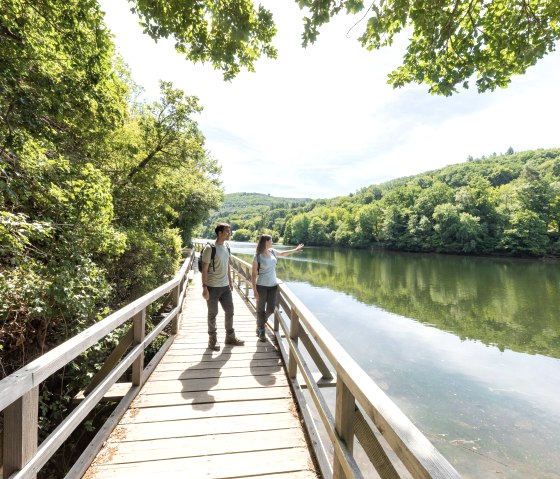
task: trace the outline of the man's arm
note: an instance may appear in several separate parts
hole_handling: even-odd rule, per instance
[[[228,275],[230,290],[233,290],[232,271],[232,269],[229,260],[228,261]]]
[[[202,272],[201,270],[202,278],[202,285],[203,289],[202,294],[204,298],[204,299],[208,300],[209,298],[209,292],[207,286],[209,263],[205,263],[203,260],[202,265]]]

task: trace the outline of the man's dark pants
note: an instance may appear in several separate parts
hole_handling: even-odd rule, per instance
[[[218,312],[218,303],[221,304],[225,314],[225,328],[227,336],[234,336],[233,320],[234,310],[232,292],[229,286],[222,287],[208,287],[209,297],[207,301],[208,313],[208,333],[210,337],[217,337],[216,319]]]

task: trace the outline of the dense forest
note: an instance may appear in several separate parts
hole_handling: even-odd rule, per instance
[[[560,220],[560,149],[537,150],[516,153],[510,148],[506,154],[477,159],[470,158],[467,162],[377,185],[365,187],[354,194],[330,199],[292,201],[292,207],[288,208],[285,202],[276,205],[272,197],[268,206],[245,208],[243,200],[253,196],[226,195],[227,209],[220,210],[211,218],[231,221],[235,240],[255,240],[261,232],[268,232],[288,245],[303,242],[308,245],[364,248],[379,247],[402,251],[539,256],[560,254],[559,234]],[[210,233],[208,223],[204,233]]]
[[[141,92],[117,54],[96,2],[24,2],[9,0],[0,12],[0,150],[0,379],[99,320],[100,318],[173,277],[181,260],[183,245],[189,241],[193,229],[213,209],[217,208],[223,197],[219,181],[220,167],[205,151],[204,138],[194,119],[201,108],[196,99],[162,81],[160,99],[150,104],[139,100]],[[41,387],[40,440],[65,417],[73,397],[104,359],[100,343]],[[49,472],[48,477],[64,477],[62,471]]]

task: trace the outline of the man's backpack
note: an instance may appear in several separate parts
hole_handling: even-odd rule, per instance
[[[210,262],[212,266],[213,271],[215,271],[215,266],[214,262],[216,253],[216,248],[214,244],[209,242],[207,242],[205,246],[202,249],[199,255],[198,260],[198,268],[201,273],[202,271],[202,258],[204,250],[209,246],[211,247],[211,260]],[[230,248],[228,243],[224,243],[227,249],[229,254],[231,255],[231,253]]]

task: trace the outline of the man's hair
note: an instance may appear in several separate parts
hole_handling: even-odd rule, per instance
[[[226,223],[218,223],[215,229],[216,236],[218,236],[218,234],[227,228],[230,228],[230,225]]]

